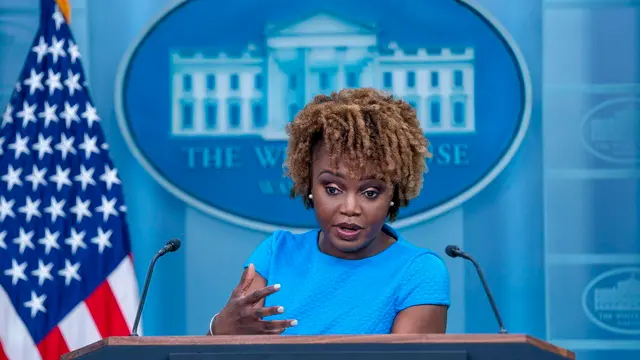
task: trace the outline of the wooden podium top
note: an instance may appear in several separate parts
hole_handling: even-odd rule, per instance
[[[439,334],[417,335],[404,335],[390,334],[388,335],[354,335],[312,336],[275,336],[271,335],[253,336],[146,336],[134,337],[130,336],[118,337],[110,337],[85,346],[62,356],[61,360],[68,360],[77,358],[106,347],[131,346],[198,345],[248,345],[283,344],[345,344],[382,343],[399,344],[432,343],[437,344],[512,343],[528,344],[546,351],[554,353],[563,358],[574,360],[576,355],[571,351],[558,347],[547,342],[528,335],[516,334],[469,334],[459,335]]]

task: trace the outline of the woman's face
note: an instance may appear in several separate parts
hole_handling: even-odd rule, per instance
[[[393,188],[381,180],[375,179],[374,174],[362,174],[357,178],[349,178],[347,169],[343,164],[339,164],[337,173],[331,169],[328,151],[321,141],[314,147],[312,171],[312,186],[311,190],[316,217],[323,234],[321,246],[325,252],[338,257],[357,259],[372,255],[386,248],[387,244],[381,229],[387,217],[393,194]]]

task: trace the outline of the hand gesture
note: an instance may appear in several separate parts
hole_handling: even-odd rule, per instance
[[[216,317],[213,324],[214,335],[241,335],[280,334],[288,327],[297,325],[297,320],[263,320],[263,318],[272,315],[279,314],[284,312],[284,308],[280,306],[263,307],[260,303],[265,297],[276,292],[280,289],[280,285],[277,284],[261,288],[247,294],[255,278],[256,274],[253,264],[250,264],[243,272],[240,282],[233,291],[228,302]]]

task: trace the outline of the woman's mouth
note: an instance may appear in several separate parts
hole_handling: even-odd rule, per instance
[[[362,229],[363,228],[356,224],[346,223],[342,223],[335,226],[337,234],[340,239],[349,241],[357,239],[358,236]]]

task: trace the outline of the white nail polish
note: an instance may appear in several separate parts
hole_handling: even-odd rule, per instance
[[[275,290],[280,289],[281,285],[280,284],[276,284],[273,286]]]
[[[299,323],[298,322],[297,320],[293,320],[290,322],[291,326],[295,326]]]
[[[277,308],[277,312],[280,313],[284,313],[284,307],[281,306]]]

